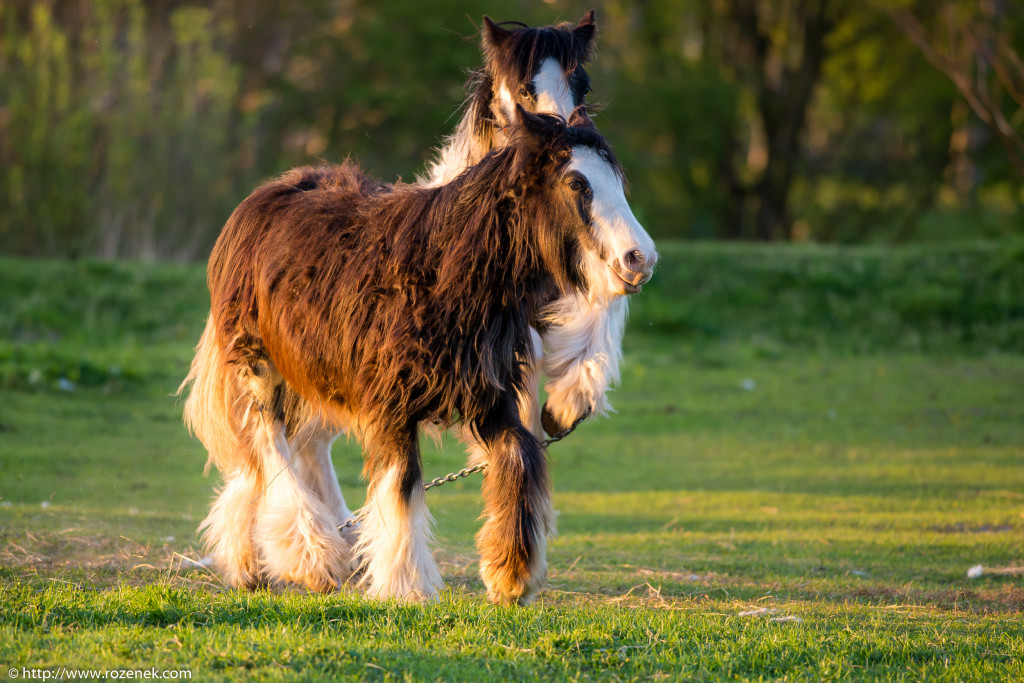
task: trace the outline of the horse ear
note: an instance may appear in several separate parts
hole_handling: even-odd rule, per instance
[[[586,106],[581,104],[572,111],[568,120],[568,126],[573,127],[582,127],[593,126],[593,122],[589,116]]]
[[[582,52],[584,56],[589,57],[591,47],[591,43],[595,35],[597,29],[594,9],[590,9],[584,15],[573,30],[574,35],[580,43],[582,47]]]
[[[516,119],[519,129],[525,137],[538,141],[552,137],[558,131],[565,127],[564,121],[558,116],[547,114],[532,114],[517,103],[516,108]]]
[[[486,49],[495,49],[500,47],[508,38],[513,32],[500,26],[491,20],[486,14],[483,18],[484,25],[483,30],[483,44]]]

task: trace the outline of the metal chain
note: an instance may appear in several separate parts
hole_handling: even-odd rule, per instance
[[[431,489],[484,470],[488,467],[487,461],[437,478],[424,485],[424,491]],[[581,416],[569,427],[556,435],[540,442],[541,446],[545,448],[552,444],[562,440],[571,433],[589,416],[589,412]],[[339,533],[358,524],[358,516],[354,516],[338,527]]]
[[[575,421],[566,429],[552,437],[541,442],[542,447],[546,447],[563,439],[573,432],[590,414],[589,409]]]

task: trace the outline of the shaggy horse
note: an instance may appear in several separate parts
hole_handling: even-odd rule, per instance
[[[584,101],[591,81],[583,67],[590,55],[596,26],[592,9],[578,22],[534,29],[512,21],[498,25],[485,16],[481,41],[486,65],[472,74],[469,82],[470,92],[461,121],[418,184],[432,188],[450,181],[491,151],[507,144],[506,131],[517,104],[532,112],[557,114],[565,118]],[[534,354],[529,376],[530,389],[520,396],[520,412],[525,424],[539,437],[559,433],[588,413],[605,413],[609,407],[604,393],[617,379],[627,307],[625,295],[633,290],[613,272],[608,273],[594,281],[586,292],[569,292],[546,310],[543,339],[533,331]],[[290,396],[287,405],[289,422],[297,426],[289,432],[289,440],[297,455],[297,467],[305,483],[325,502],[341,525],[353,516],[346,504],[331,461],[330,449],[338,434],[322,426],[303,403]],[[459,436],[472,446],[471,461],[485,461],[486,455],[471,433],[463,432]],[[539,399],[541,360],[550,380],[546,388],[549,398],[542,414]],[[192,414],[190,421],[198,424],[204,417]]]
[[[430,519],[424,500],[418,442],[419,424],[464,425],[485,451],[489,465],[484,481],[486,521],[477,537],[481,571],[490,601],[527,603],[546,576],[545,546],[553,525],[545,456],[539,441],[521,419],[517,402],[530,387],[531,326],[544,329],[544,309],[566,292],[584,292],[611,267],[636,289],[651,276],[656,257],[652,243],[625,203],[621,170],[605,141],[584,116],[567,125],[560,117],[529,114],[520,108],[508,147],[490,154],[450,183],[434,188],[398,184],[390,190],[362,174],[354,164],[298,168],[254,191],[232,214],[215,245],[208,267],[211,308],[204,356],[197,355],[193,373],[223,390],[193,407],[223,418],[194,425],[226,482],[203,525],[217,561],[230,583],[253,586],[266,581],[289,581],[328,591],[347,579],[352,560],[359,557],[369,595],[413,599],[432,597],[443,584],[428,547]],[[350,548],[338,532],[332,512],[291,468],[290,417],[299,413],[289,396],[307,406],[304,419],[315,419],[330,430],[348,430],[363,444],[368,491],[356,546]]]

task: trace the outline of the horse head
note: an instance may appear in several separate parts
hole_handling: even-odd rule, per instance
[[[489,82],[489,109],[500,129],[515,121],[515,106],[521,106],[528,111],[556,114],[567,119],[575,108],[583,104],[590,89],[590,79],[583,67],[589,59],[596,30],[594,11],[590,9],[576,25],[567,22],[547,27],[532,28],[518,22],[496,23],[485,15],[482,36],[483,53],[485,57],[484,80]]]
[[[624,174],[607,141],[594,126],[583,108],[575,110],[568,121],[556,115],[532,114],[519,105],[513,143],[518,159],[517,167],[524,186],[522,191],[525,221],[534,223],[542,257],[564,290],[567,285],[593,297],[610,297],[637,293],[651,277],[658,257],[653,241],[635,217],[626,199]]]

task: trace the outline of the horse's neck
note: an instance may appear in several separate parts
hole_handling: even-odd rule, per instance
[[[444,145],[437,153],[434,160],[427,167],[426,174],[417,178],[418,184],[427,187],[435,187],[449,183],[468,168],[478,163],[494,146],[494,133],[481,132],[476,124],[478,116],[478,104],[474,101],[466,110],[464,115],[452,135],[447,138]]]

